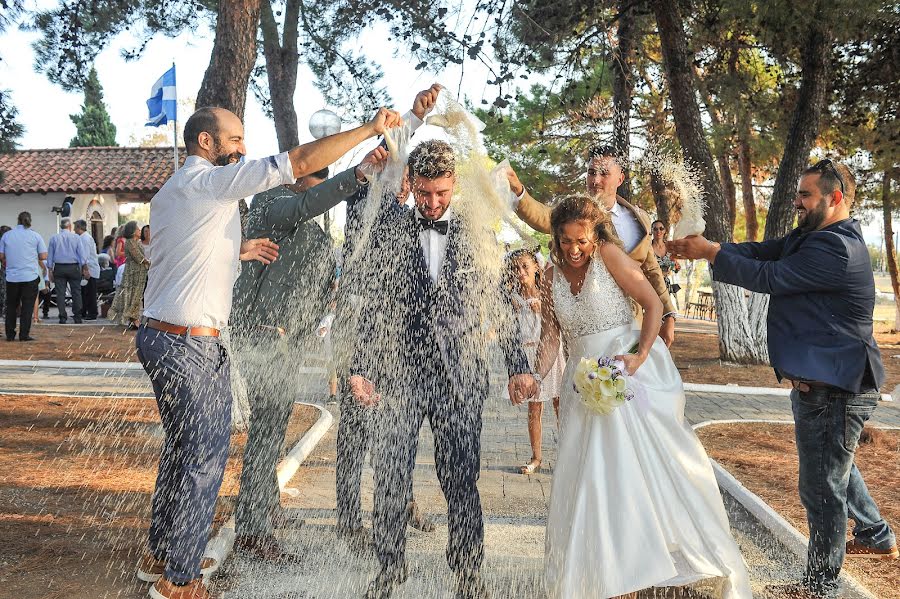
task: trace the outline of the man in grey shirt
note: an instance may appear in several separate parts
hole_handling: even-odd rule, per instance
[[[100,267],[98,259],[96,240],[87,231],[87,224],[85,220],[76,220],[75,225],[75,232],[81,239],[84,250],[89,277],[86,284],[82,286],[81,291],[83,316],[83,320],[96,320],[98,316],[97,293],[97,285],[100,274]]]
[[[50,275],[50,279],[55,285],[60,324],[64,324],[68,321],[65,301],[67,286],[72,299],[72,307],[74,322],[78,324],[82,323],[82,309],[81,280],[90,276],[87,266],[87,261],[81,238],[72,231],[72,222],[68,217],[60,220],[60,232],[50,239],[47,263]]]

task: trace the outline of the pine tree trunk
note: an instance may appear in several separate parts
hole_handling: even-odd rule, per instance
[[[894,331],[900,330],[900,276],[898,276],[898,267],[894,243],[892,222],[893,210],[893,204],[891,196],[891,188],[892,174],[890,170],[886,170],[883,177],[882,192],[883,219],[884,229],[885,255],[890,276],[892,289],[894,294],[895,310],[895,320]]]
[[[752,168],[751,151],[749,143],[745,136],[742,135],[738,142],[738,169],[741,180],[742,196],[745,217],[747,241],[757,241],[759,230],[755,203],[752,185]]]
[[[671,194],[659,174],[655,171],[651,171],[650,176],[650,185],[656,208],[657,219],[662,221],[667,231],[672,223],[672,199]]]
[[[697,92],[692,66],[694,58],[686,45],[687,38],[678,4],[667,0],[653,0],[652,5],[656,18],[662,51],[664,67],[678,139],[687,160],[694,164],[699,171],[701,187],[705,193],[707,206],[705,235],[713,241],[730,242],[732,237],[727,206],[710,147],[704,132],[696,96]],[[742,289],[713,282],[713,291],[716,305],[720,344],[720,357],[725,360],[741,363],[757,363],[761,360],[758,346],[749,329],[747,308]]]
[[[294,106],[294,96],[296,89],[299,57],[297,49],[297,40],[299,17],[299,0],[288,0],[285,10],[284,33],[280,43],[277,25],[270,0],[261,0],[261,26],[263,41],[263,50],[266,66],[269,91],[275,127],[280,151],[286,151],[300,144],[297,116]]]
[[[632,68],[635,42],[635,3],[631,0],[618,0],[618,11],[617,47],[613,50],[613,104],[614,108],[613,123],[613,135],[614,145],[619,155],[627,160],[630,153],[630,118],[633,99],[634,80]],[[624,170],[625,180],[616,192],[622,197],[631,200],[630,171],[626,166]]]
[[[811,18],[809,31],[801,46],[801,81],[798,96],[787,135],[783,157],[779,165],[765,226],[765,239],[775,239],[786,235],[793,227],[795,212],[792,202],[801,173],[807,167],[810,152],[818,135],[821,117],[826,105],[826,97],[831,73],[832,51],[833,42],[831,32],[825,28],[825,19]],[[820,1],[809,14],[819,14]]]
[[[213,48],[209,65],[205,73],[196,101],[196,107],[215,106],[228,109],[243,120],[248,83],[257,54],[256,48],[257,32],[260,15],[260,0],[220,0]]]
[[[732,238],[736,219],[736,188],[730,166],[729,157],[723,148],[717,155],[717,160],[722,184],[727,206],[729,224]]]

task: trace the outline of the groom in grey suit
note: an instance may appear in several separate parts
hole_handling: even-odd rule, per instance
[[[477,483],[480,467],[480,439],[483,403],[489,392],[489,366],[484,324],[485,299],[502,293],[478,263],[475,225],[461,222],[450,207],[456,180],[455,154],[447,143],[431,139],[418,145],[409,156],[409,177],[416,206],[414,211],[388,201],[370,237],[376,242],[370,255],[381,267],[382,292],[359,331],[361,347],[379,347],[382,351],[359,353],[351,367],[350,385],[355,399],[365,405],[380,404],[376,424],[374,515],[375,543],[381,569],[367,590],[366,599],[387,599],[406,579],[405,536],[407,499],[419,431],[427,415],[434,435],[436,472],[448,504],[448,562],[456,577],[458,599],[483,599],[487,593],[481,577],[484,528]],[[518,333],[501,327],[501,343],[510,380],[509,389],[512,399],[532,397],[538,388],[522,350],[514,341]],[[497,243],[492,234],[486,243]]]

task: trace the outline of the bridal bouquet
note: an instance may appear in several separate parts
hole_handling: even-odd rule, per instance
[[[609,357],[601,357],[597,359],[582,358],[577,367],[574,377],[574,388],[587,408],[601,415],[608,415],[616,408],[634,397],[633,391],[628,388],[628,380],[621,363],[615,361]]]

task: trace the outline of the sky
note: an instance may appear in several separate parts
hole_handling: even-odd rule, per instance
[[[128,34],[121,35],[100,54],[95,64],[109,114],[117,130],[117,143],[124,146],[160,129],[144,127],[147,117],[146,100],[154,83],[174,62],[176,66],[179,99],[195,98],[208,64],[212,46],[212,31],[199,31],[174,38],[159,36],[151,40],[139,61],[125,61],[121,54],[121,49],[135,47],[134,39]],[[68,115],[80,113],[83,96],[81,92],[66,92],[35,71],[31,44],[38,34],[12,28],[0,37],[0,88],[10,89],[13,103],[19,111],[18,121],[25,126],[25,133],[20,140],[20,148],[66,148],[75,134],[75,127]],[[454,96],[462,95],[478,106],[484,97],[492,101],[497,91],[485,85],[490,75],[485,65],[467,60],[463,71],[457,64],[440,73],[413,70],[410,57],[385,40],[388,36],[387,27],[378,24],[358,37],[357,44],[369,59],[380,64],[384,72],[383,82],[394,102],[393,108],[405,113],[411,106],[416,93],[436,82],[443,83]],[[245,141],[249,158],[264,157],[278,152],[274,124],[263,112],[252,92],[248,91],[245,113]],[[326,106],[321,95],[312,84],[312,75],[301,61],[295,100],[301,143],[313,140],[307,125],[311,114],[324,107],[340,112],[340,107]],[[369,142],[339,161],[331,171],[338,172],[358,162],[374,142]],[[865,239],[872,245],[880,245],[881,228],[879,219],[873,219],[864,228]],[[339,208],[335,215],[337,224],[343,223],[343,209]],[[36,0],[36,4],[43,6],[56,4],[51,0]],[[181,120],[190,115],[178,115]],[[427,129],[421,133],[429,137]]]

